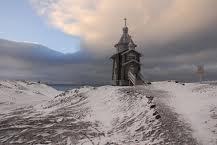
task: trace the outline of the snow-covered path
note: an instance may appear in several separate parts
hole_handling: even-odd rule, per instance
[[[207,145],[216,145],[217,143],[217,86],[213,85],[202,84],[192,83],[184,83],[186,84],[171,82],[155,82],[157,83],[153,83],[151,90],[161,90],[161,91],[166,93],[167,97],[157,99],[163,103],[164,104],[168,106],[179,116],[179,120],[181,120],[193,130],[193,136],[197,139],[200,144]]]
[[[165,90],[162,90],[158,89],[152,85],[150,86],[141,86],[137,87],[144,95],[149,96],[154,96],[154,100],[153,101],[155,105],[156,103],[156,109],[159,113],[161,116],[161,129],[166,131],[168,133],[164,134],[168,136],[164,137],[165,139],[166,137],[166,143],[170,145],[197,145],[199,144],[197,140],[193,137],[192,132],[191,126],[183,120],[181,119],[179,114],[172,109],[169,105],[171,103],[168,103],[171,97],[169,95]]]

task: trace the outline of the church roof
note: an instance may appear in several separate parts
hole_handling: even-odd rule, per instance
[[[115,54],[111,56],[110,59],[114,59],[117,54]]]
[[[140,65],[142,64],[136,60],[132,59],[134,60],[131,60],[123,64],[123,66],[124,66],[130,63],[134,62]]]
[[[129,47],[130,48],[135,49],[137,46],[132,39],[133,38],[130,38]]]
[[[123,32],[124,32],[121,37],[121,38],[118,43],[120,44],[121,42],[121,44],[126,43],[128,44],[129,43],[131,38],[129,34],[128,33],[128,29],[126,26],[124,29],[123,27]],[[126,31],[126,29],[127,29],[127,30]]]
[[[128,28],[126,24],[126,18],[125,21],[125,25],[123,29],[123,33],[119,41],[115,46],[116,47],[119,45],[123,45],[124,44],[128,45],[131,44],[131,46],[135,48],[136,47],[138,46],[133,42],[133,41],[131,37],[128,33]]]
[[[140,53],[133,49],[130,49],[126,51],[121,54],[122,55],[128,54],[129,52],[133,51],[141,56],[142,56]]]
[[[118,55],[122,54],[121,53],[120,51],[119,53],[117,53],[111,56],[110,58],[112,59]]]

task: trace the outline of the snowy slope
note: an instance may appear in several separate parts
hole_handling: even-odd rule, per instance
[[[71,145],[163,145],[167,144],[172,145],[196,145],[200,144],[207,145],[213,145],[217,144],[217,113],[217,86],[204,84],[183,84],[172,82],[156,82],[148,86],[124,87],[105,86],[99,87],[86,87],[60,92],[53,89],[45,85],[32,82],[8,81],[0,81],[1,102],[0,127],[0,144],[24,145],[28,144]],[[17,108],[12,111],[6,111],[7,108],[12,109]]]
[[[60,93],[60,92],[48,86],[34,82],[26,81],[0,81],[0,109],[1,113],[5,113],[5,111],[9,111],[11,109],[15,109],[15,108],[24,106],[29,105],[34,105],[46,100],[48,100]]]
[[[151,99],[144,95],[143,90],[129,87],[119,87],[106,86],[97,88],[91,87],[86,87],[79,89],[75,89],[61,93],[49,101],[41,103],[33,107],[18,109],[11,113],[3,115],[0,119],[0,142],[4,144],[34,144],[67,145],[65,144],[74,145],[90,145],[94,144],[99,145],[126,145],[165,144],[164,135],[165,137],[166,131],[164,130],[160,130],[161,126],[161,122],[158,114],[153,106]]]
[[[217,143],[217,86],[215,85],[204,84],[194,83],[186,83],[184,84],[172,82],[155,82],[157,83],[153,83],[153,90],[160,90],[165,91],[168,93],[169,97],[166,98],[166,104],[169,106],[176,112],[180,115],[180,118],[191,125],[193,130],[193,135],[198,139],[199,143],[206,145],[216,145]]]
[[[47,115],[55,114],[55,115],[59,121],[68,120],[72,119],[79,124],[79,122],[83,122],[87,126],[88,130],[85,131],[85,137],[78,137],[83,133],[73,134],[74,138],[77,138],[77,142],[71,138],[67,138],[66,142],[74,144],[80,144],[85,145],[94,144],[111,145],[109,144],[118,145],[129,145],[156,144],[163,143],[163,132],[158,131],[161,124],[159,120],[157,120],[155,115],[153,115],[156,109],[149,109],[152,104],[148,104],[149,99],[135,88],[121,87],[104,86],[96,88],[90,87],[86,87],[65,92],[49,102],[38,105],[35,108],[42,113],[42,116]],[[63,112],[65,114],[63,118],[62,116]],[[152,131],[154,128],[156,131]]]

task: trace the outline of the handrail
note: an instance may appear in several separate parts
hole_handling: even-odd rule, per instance
[[[132,85],[136,85],[136,78],[133,74],[133,73],[129,71],[128,74],[128,76],[129,80],[134,84]]]

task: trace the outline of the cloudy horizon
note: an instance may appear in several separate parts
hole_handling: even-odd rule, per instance
[[[15,2],[3,0],[0,12],[0,17],[3,21],[0,25],[0,39],[15,40],[21,42],[35,42],[45,46],[39,48],[38,44],[31,47],[25,43],[20,49],[20,44],[11,42],[5,47],[5,41],[0,41],[0,71],[1,69],[0,79],[24,79],[41,80],[57,82],[71,82],[82,83],[86,82],[109,83],[111,80],[111,72],[112,64],[109,58],[115,51],[114,45],[119,41],[124,23],[123,19],[126,17],[130,35],[138,46],[137,50],[143,54],[142,63],[142,72],[145,78],[150,81],[167,80],[197,81],[198,79],[195,73],[197,65],[204,65],[205,69],[205,80],[217,80],[217,23],[217,11],[215,8],[217,1],[213,0],[164,0],[160,1],[156,0],[86,0],[25,0],[21,2],[17,2],[12,11],[8,7]],[[25,49],[24,46],[32,49],[31,50]],[[13,47],[9,46],[13,44]]]

